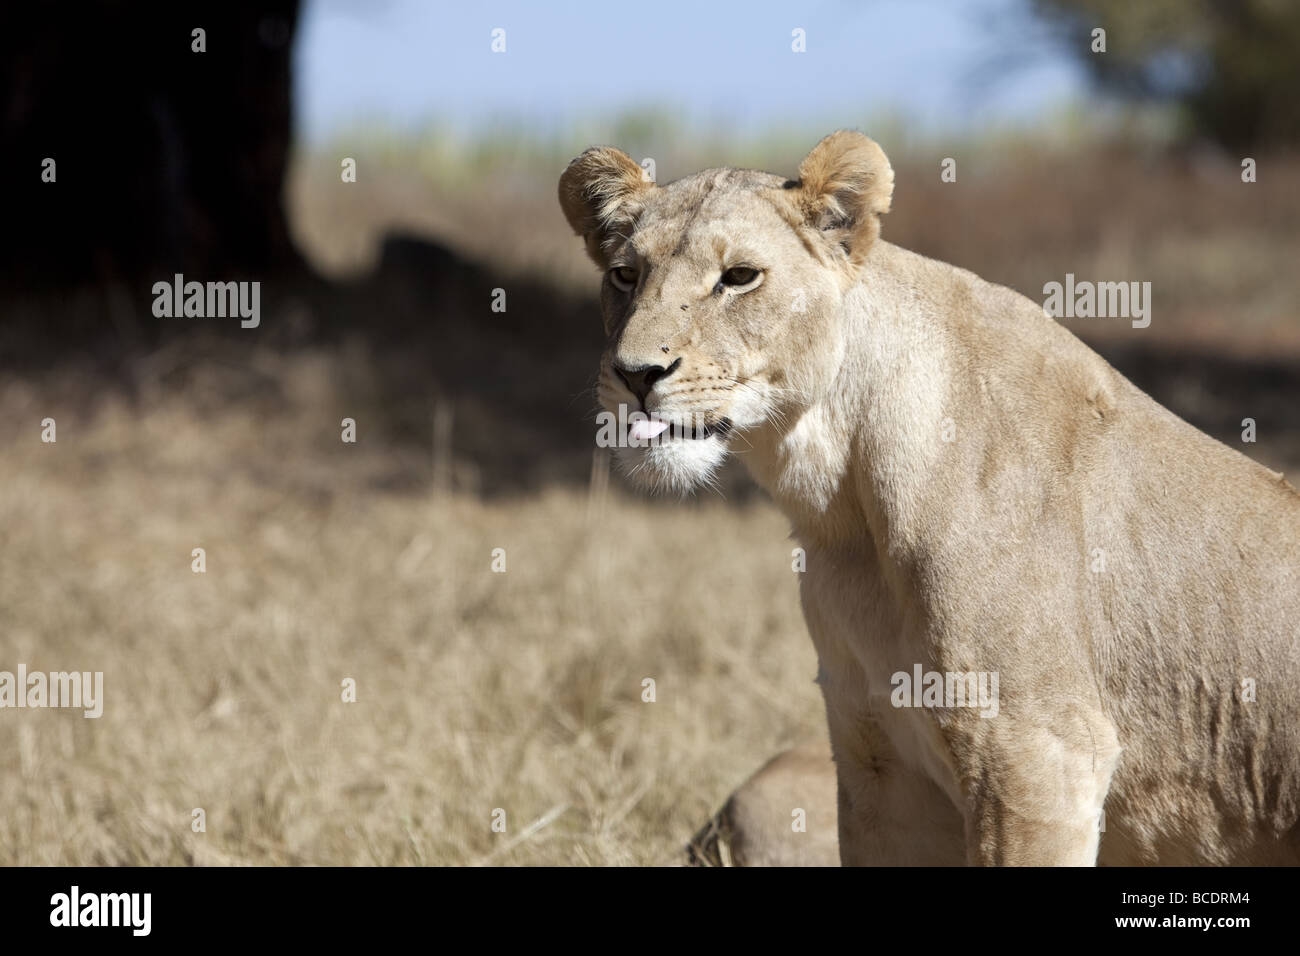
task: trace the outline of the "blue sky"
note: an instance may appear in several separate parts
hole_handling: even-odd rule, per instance
[[[640,2],[447,2],[443,0],[306,0],[297,40],[295,75],[298,132],[314,142],[353,122],[381,120],[401,127],[433,120],[467,131],[503,123],[531,125],[543,130],[632,108],[653,107],[673,111],[699,123],[750,131],[783,125],[856,126],[871,116],[893,114],[921,131],[940,132],[991,124],[1028,123],[1086,91],[1080,67],[1044,41],[1025,0],[814,0],[804,3],[719,0],[644,0]],[[491,53],[492,29],[506,29],[506,53]],[[806,30],[807,53],[791,52],[793,29]]]

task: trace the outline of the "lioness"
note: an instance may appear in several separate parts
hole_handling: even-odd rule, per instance
[[[608,343],[601,365],[598,394],[606,410],[636,410],[617,455],[635,481],[679,492],[699,486],[732,447],[786,514],[807,557],[800,598],[816,649],[837,775],[839,854],[844,864],[905,861],[986,864],[1228,864],[1300,862],[1300,496],[1280,477],[1203,434],[1150,399],[1028,299],[966,271],[913,254],[877,238],[892,197],[893,172],[881,148],[861,134],[841,130],[820,142],[801,163],[796,179],[732,168],[706,170],[660,188],[619,149],[591,148],[569,164],[558,185],[563,212],[604,274],[601,297]],[[933,839],[914,849],[891,841],[914,841],[918,821],[930,821]]]

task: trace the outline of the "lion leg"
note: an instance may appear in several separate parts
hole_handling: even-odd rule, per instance
[[[1096,865],[1100,839],[1100,817],[1120,751],[1112,727],[1099,715],[1081,735],[1076,721],[1066,721],[1057,726],[1016,726],[1012,723],[999,724],[997,731],[980,735],[977,748],[978,759],[962,768],[970,809],[966,851],[970,863],[977,865]]]
[[[929,779],[902,766],[884,735],[869,723],[867,733],[841,742],[839,771],[825,739],[810,741],[777,755],[733,793],[719,813],[695,835],[687,849],[687,862],[693,865],[833,866],[841,865],[960,865],[965,862],[963,817],[945,793]]]
[[[840,857],[844,866],[914,866],[961,865],[965,862],[965,832],[963,816],[951,799],[933,780],[902,762],[890,741],[871,717],[865,715],[839,728],[832,722],[832,738],[836,755]]]

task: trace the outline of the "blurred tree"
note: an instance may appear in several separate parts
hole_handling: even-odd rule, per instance
[[[1104,89],[1126,98],[1173,101],[1181,105],[1191,130],[1233,148],[1300,142],[1300,2],[1296,0],[1032,0],[1039,12],[1064,31],[1070,46]],[[1091,31],[1098,27],[1106,29],[1106,53],[1091,52]]]
[[[148,292],[147,282],[191,271],[201,279],[233,279],[297,266],[300,261],[290,241],[281,196],[290,139],[292,47],[298,0],[227,1],[91,0],[77,5],[29,4],[8,12],[0,40],[0,171],[4,184],[5,229],[0,230],[0,286],[23,291],[87,284]],[[46,157],[55,161],[53,182],[42,181]],[[195,29],[202,29],[204,52],[196,52]]]

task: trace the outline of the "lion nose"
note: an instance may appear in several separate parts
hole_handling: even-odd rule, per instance
[[[667,367],[656,365],[631,366],[618,361],[614,362],[614,370],[633,393],[643,403],[655,383],[673,373],[681,363],[680,358]]]

